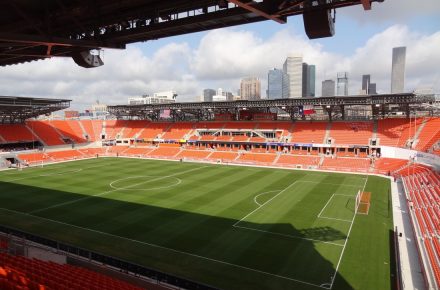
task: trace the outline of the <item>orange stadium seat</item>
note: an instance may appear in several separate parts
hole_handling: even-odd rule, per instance
[[[326,133],[327,123],[323,122],[296,122],[294,125],[292,142],[303,143],[317,143],[319,144],[324,142],[324,138]]]
[[[123,153],[125,155],[146,155],[152,151],[153,151],[153,148],[137,147],[127,148]]]
[[[193,130],[193,124],[188,122],[181,122],[179,123],[172,123],[171,126],[165,133],[162,137],[163,139],[174,140],[182,139]]]
[[[175,157],[180,158],[187,158],[202,159],[206,159],[211,153],[211,151],[197,150],[183,150]]]
[[[257,124],[258,123],[249,121],[247,122],[226,122],[224,126],[224,129],[246,129],[250,130],[255,129],[255,128]]]
[[[238,160],[247,162],[266,163],[271,163],[275,160],[276,156],[276,154],[253,153],[248,152],[246,152],[241,155]]]
[[[25,161],[30,164],[35,163],[40,163],[44,161],[48,160],[48,156],[46,154],[42,153],[26,153],[24,154],[19,154],[18,156],[21,160]]]
[[[48,157],[58,161],[65,160],[69,160],[76,159],[84,156],[77,150],[62,150],[64,151],[59,151],[47,152],[46,154]]]
[[[102,155],[105,153],[106,153],[106,148],[85,148],[84,149],[80,149],[76,150],[78,151],[84,155],[84,156],[89,157],[93,157],[97,155],[95,154]]]
[[[4,253],[0,253],[0,289],[27,289],[34,290],[64,289],[117,290],[136,290],[141,288],[123,281],[83,268],[66,264],[60,264],[34,259],[30,259],[20,256],[14,256]]]
[[[407,141],[409,136],[403,134],[407,129],[409,125],[407,119],[386,119],[384,120],[379,120],[377,128],[377,136],[380,140],[380,145],[398,147],[398,146],[402,147]]]
[[[281,155],[276,164],[283,165],[296,165],[311,166],[315,166],[319,165],[320,157],[312,156],[302,156],[288,155],[282,154],[284,155]]]
[[[0,143],[1,141],[1,137],[6,143],[25,142],[26,142],[38,140],[37,137],[32,134],[24,124],[1,124],[0,127]]]
[[[335,140],[335,144],[352,144],[369,145],[369,139],[372,138],[373,132],[373,122],[333,122],[331,125],[330,136]]]
[[[392,172],[397,170],[401,168],[406,165],[407,165],[408,161],[406,160],[390,158],[378,158],[374,163],[374,167],[376,172],[378,173],[387,174],[388,172]]]
[[[100,136],[102,129],[102,120],[101,123],[101,129],[96,131],[98,131],[99,132],[95,132],[94,123],[98,124],[98,120],[81,120],[80,122],[82,125],[88,137],[88,140],[93,142],[94,141],[100,140]]]
[[[153,123],[151,122],[140,132],[139,139],[149,139],[160,138],[161,136],[172,123],[167,123],[169,122],[163,123]]]
[[[431,148],[432,144],[433,145],[440,140],[440,118],[431,118],[426,121],[426,122],[423,128],[418,137],[418,142],[416,145],[415,149],[421,151],[426,151]]]
[[[58,130],[63,137],[68,138],[75,142],[76,143],[83,143],[87,141],[84,137],[84,134],[79,124],[79,121],[73,120],[67,120],[63,121],[59,120],[54,120],[56,121],[50,121],[51,126],[52,126]]]
[[[58,145],[62,145],[66,143],[62,140],[62,138],[53,126],[47,121],[28,121],[27,124],[30,129],[47,145],[49,146]]]
[[[231,161],[235,160],[238,156],[238,153],[234,152],[226,152],[222,151],[220,152],[213,152],[210,156],[209,154],[209,159],[213,159],[218,160],[218,159],[222,160]]]
[[[122,132],[122,138],[136,138],[142,130],[146,128],[146,127],[150,122],[151,121],[141,120],[129,120],[131,121],[127,121],[126,126]]]
[[[128,121],[124,120],[108,120],[103,122],[103,128],[105,128],[105,131],[106,139],[111,140],[122,137],[121,133],[127,125]]]
[[[411,224],[420,230],[414,232],[420,233],[421,237],[419,245],[426,250],[427,256],[425,260],[427,264],[431,269],[437,284],[440,284],[440,266],[439,262],[440,256],[440,243],[438,237],[440,234],[440,186],[438,173],[426,166],[416,165],[418,166],[410,166],[397,172],[402,178],[405,190],[408,196],[409,213],[413,216],[415,222]]]
[[[123,153],[127,150],[128,150],[129,147],[127,146],[110,146],[109,148],[108,146],[107,153],[111,153],[116,154]]]
[[[321,167],[323,169],[341,171],[358,171],[367,172],[370,167],[370,159],[362,158],[346,158],[340,157],[342,158],[324,158],[324,161]]]
[[[146,155],[153,157],[160,157],[167,158],[174,157],[180,152],[181,148],[179,147],[173,147],[161,146],[153,150],[149,153]]]

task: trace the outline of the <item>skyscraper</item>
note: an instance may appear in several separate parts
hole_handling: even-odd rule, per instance
[[[377,94],[376,87],[376,83],[370,83],[368,87],[368,93],[369,95],[373,95]]]
[[[324,80],[322,83],[322,97],[330,97],[335,96],[335,82],[332,80]]]
[[[370,75],[363,75],[362,78],[362,94],[369,94],[370,77]]]
[[[288,77],[286,81],[288,89],[288,98],[302,98],[302,77],[303,73],[302,62],[302,55],[293,55],[288,57],[287,57],[284,63],[283,68],[284,73],[288,75]]]
[[[302,97],[314,97],[315,95],[315,65],[308,65],[307,63],[303,63],[302,88]]]
[[[213,100],[213,96],[216,95],[216,91],[212,89],[204,89],[203,92],[203,101],[206,102],[212,102]]]
[[[273,69],[268,71],[268,77],[267,98],[270,99],[279,99],[284,97],[285,95],[286,94],[282,91],[287,89],[287,87],[283,89],[283,83],[286,84],[287,75],[282,70],[275,68]]]
[[[348,94],[348,73],[346,72],[338,72],[337,75],[337,95],[340,96],[347,96]]]
[[[255,77],[248,77],[250,78],[245,78],[241,80],[240,90],[241,94],[241,99],[244,100],[257,100],[261,99],[261,83],[259,79]]]
[[[393,47],[392,60],[392,65],[391,88],[391,93],[403,93],[404,91],[405,64],[406,54],[406,47],[395,47],[394,49]]]

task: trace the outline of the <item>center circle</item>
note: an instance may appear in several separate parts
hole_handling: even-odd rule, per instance
[[[182,180],[178,178],[170,176],[154,176],[145,175],[141,176],[133,176],[120,179],[113,181],[109,184],[112,189],[119,190],[129,190],[131,191],[164,189],[176,186],[182,182]]]

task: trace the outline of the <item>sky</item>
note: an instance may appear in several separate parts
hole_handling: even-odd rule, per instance
[[[386,0],[381,3],[374,2],[371,11],[364,11],[360,5],[336,10],[335,37],[309,40],[304,31],[302,16],[289,17],[286,25],[269,21],[184,35],[130,45],[124,50],[104,50],[101,55],[105,64],[101,67],[88,69],[77,66],[70,58],[55,58],[0,68],[0,95],[35,97],[67,98],[72,100],[71,108],[84,109],[97,101],[111,105],[126,104],[128,98],[172,89],[178,93],[178,101],[195,101],[205,88],[220,88],[237,93],[241,78],[251,76],[259,77],[262,83],[262,97],[266,95],[268,69],[281,68],[285,58],[292,53],[302,53],[304,62],[316,65],[316,94],[321,95],[321,82],[326,79],[336,79],[337,72],[349,72],[349,94],[359,94],[363,74],[371,74],[371,82],[376,82],[378,93],[390,93],[392,47],[407,46],[405,81],[405,91],[411,92],[417,89],[433,89],[435,93],[440,94],[440,0]]]

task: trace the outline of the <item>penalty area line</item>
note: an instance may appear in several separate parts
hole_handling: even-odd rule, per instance
[[[265,275],[274,277],[295,282],[302,284],[324,289],[330,289],[321,285],[323,284],[318,285],[313,283],[300,280],[272,273],[232,263],[203,256],[196,254],[167,247],[155,244],[137,240],[104,232],[67,223],[47,218],[26,213],[5,208],[0,208],[2,210],[7,211],[18,214],[35,217],[35,218],[52,222],[64,225],[69,226],[83,230],[92,232],[113,237],[132,242],[165,250],[209,261],[242,269]]]
[[[339,259],[333,276],[331,280],[330,285],[328,289],[332,289],[339,267],[342,261],[343,256],[350,236],[353,225],[355,220],[356,215],[356,206],[355,208],[355,212],[352,219],[344,245]],[[365,182],[362,189],[362,193],[365,189],[366,185],[368,181],[368,175],[365,180]]]

